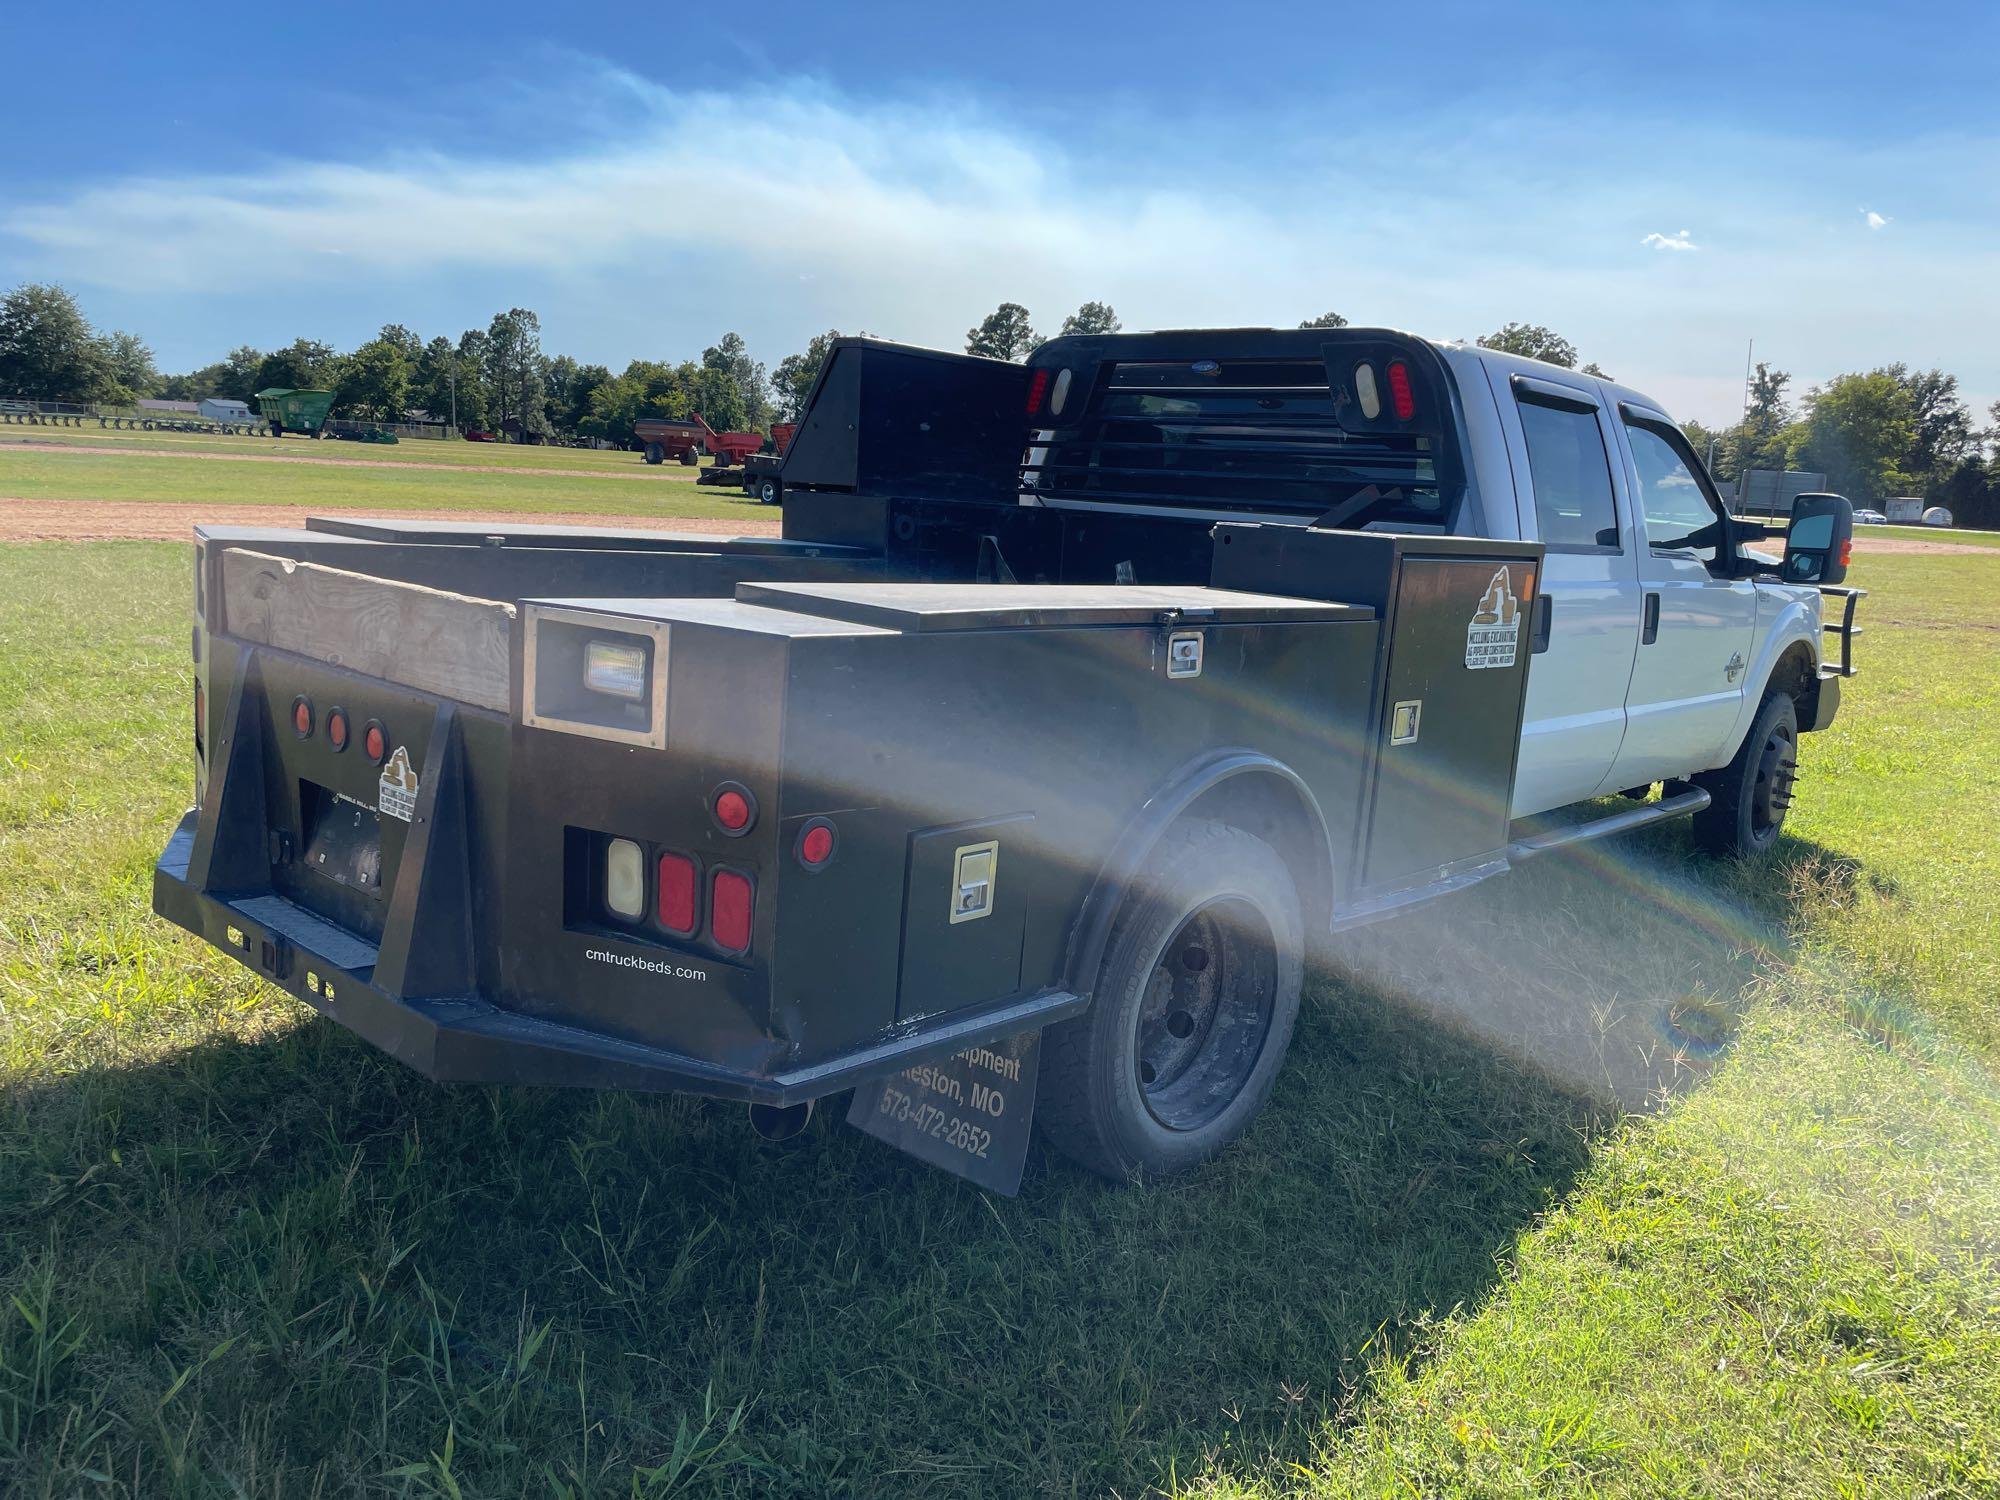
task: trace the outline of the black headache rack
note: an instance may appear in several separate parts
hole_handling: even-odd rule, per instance
[[[1218,519],[1291,519],[1345,530],[1375,525],[1405,530],[1450,528],[1466,490],[1451,383],[1444,363],[1429,343],[1390,331],[1245,329],[1058,338],[1031,355],[1028,406],[1033,431],[1021,475],[1023,492],[1043,504],[1207,513]]]
[[[1468,492],[1455,390],[1443,360],[1427,342],[1388,330],[1195,330],[1062,338],[1041,346],[1024,366],[856,338],[835,342],[782,467],[785,538],[878,551],[886,577],[992,582],[1193,584],[1208,580],[1214,522],[1218,519],[1448,533]]]

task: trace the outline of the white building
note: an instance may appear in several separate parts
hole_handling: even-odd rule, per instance
[[[199,414],[203,419],[215,422],[244,425],[252,425],[260,420],[243,401],[230,399],[208,398],[199,401]]]

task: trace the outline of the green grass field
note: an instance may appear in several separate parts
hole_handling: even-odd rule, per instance
[[[325,508],[389,511],[415,509],[471,509],[528,514],[579,513],[646,516],[770,518],[770,513],[736,488],[696,486],[679,467],[635,468],[594,478],[499,466],[484,470],[433,470],[394,465],[316,464],[208,461],[147,453],[107,454],[0,448],[0,496],[34,500],[93,500],[197,503],[222,509],[237,504],[310,505]]]
[[[1356,945],[1349,976],[1315,986],[1273,1104],[1240,1147],[1184,1180],[1118,1190],[1035,1150],[1020,1199],[996,1200],[848,1132],[831,1109],[785,1148],[756,1146],[736,1109],[686,1100],[429,1086],[147,915],[149,864],[188,795],[186,550],[168,544],[44,545],[0,549],[0,1108],[0,1491],[31,1495],[1332,1495],[1989,1496],[2000,1491],[2000,1088],[2000,923],[2000,556],[1865,557],[1864,667],[1832,732],[1806,742],[1801,798],[1777,860],[1754,871],[1699,862],[1677,826],[1529,868]],[[1550,1049],[1534,1072],[1476,1034],[1479,1017],[1542,1014],[1553,1033],[1653,1028],[1679,1092],[1630,1118],[1583,1101],[1579,1045]]]

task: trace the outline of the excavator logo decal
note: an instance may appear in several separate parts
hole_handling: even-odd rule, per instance
[[[1519,631],[1519,602],[1512,588],[1509,569],[1502,567],[1495,572],[1468,626],[1465,662],[1467,669],[1511,668],[1516,662]]]
[[[406,747],[398,744],[382,770],[378,785],[378,805],[381,813],[408,823],[412,820],[419,784],[417,774],[411,765]]]

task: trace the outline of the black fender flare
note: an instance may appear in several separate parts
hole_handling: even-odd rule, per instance
[[[1065,983],[1075,994],[1088,994],[1094,986],[1117,912],[1134,877],[1158,840],[1203,797],[1240,778],[1251,777],[1274,781],[1295,796],[1303,816],[1312,869],[1324,897],[1315,901],[1302,889],[1308,935],[1324,929],[1329,921],[1334,869],[1331,841],[1317,797],[1293,769],[1265,753],[1244,747],[1210,751],[1180,766],[1143,801],[1101,866],[1071,930],[1065,969]]]

